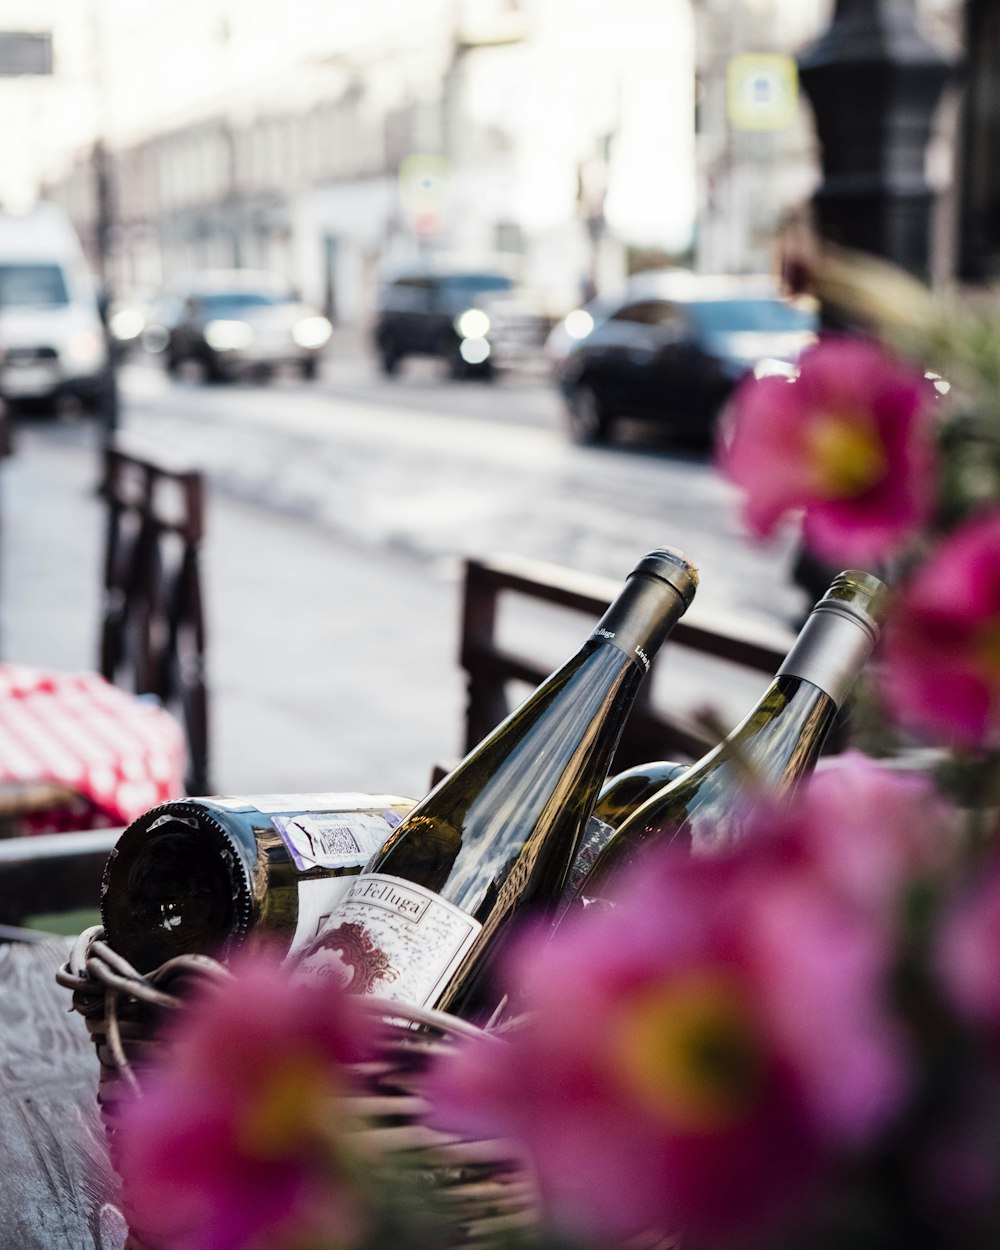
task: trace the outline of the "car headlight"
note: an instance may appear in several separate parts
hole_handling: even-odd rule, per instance
[[[139,310],[132,308],[124,308],[113,314],[109,320],[109,329],[113,337],[120,342],[128,342],[137,339],[141,334],[145,326],[145,318]]]
[[[306,349],[315,349],[324,345],[329,339],[332,333],[332,325],[326,317],[319,315],[313,315],[304,318],[295,323],[292,328],[292,338],[297,345]]]
[[[253,342],[253,330],[246,322],[235,320],[215,320],[207,323],[204,330],[204,338],[209,347],[216,351],[227,351],[244,349]]]
[[[479,337],[475,338],[463,338],[459,345],[459,353],[464,362],[472,366],[484,364],[491,354],[490,343],[484,338]]]
[[[99,363],[104,355],[104,343],[101,335],[93,331],[81,331],[72,335],[66,345],[66,358],[75,365],[88,366]]]
[[[140,336],[140,341],[144,349],[151,353],[159,353],[165,350],[169,342],[169,331],[163,326],[155,323],[144,327]]]
[[[488,316],[483,310],[476,308],[470,308],[458,316],[454,322],[454,328],[462,339],[480,339],[485,337],[490,328],[490,320]]]
[[[566,334],[573,341],[583,340],[594,328],[594,320],[591,314],[584,309],[577,309],[567,315],[563,323],[563,327]]]

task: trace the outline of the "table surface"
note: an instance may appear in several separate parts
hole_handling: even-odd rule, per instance
[[[69,940],[53,939],[35,943],[0,943],[0,1141],[4,1158],[0,1171],[0,1250],[122,1250],[128,1230],[117,1206],[117,1183],[109,1164],[96,1103],[98,1060],[83,1019],[70,1009],[71,993],[57,984],[54,975],[69,953]]]

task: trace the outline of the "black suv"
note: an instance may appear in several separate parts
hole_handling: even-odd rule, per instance
[[[514,279],[500,269],[419,267],[397,270],[381,285],[373,334],[379,364],[386,375],[394,374],[406,356],[428,356],[444,359],[453,377],[491,376],[493,365],[493,346],[490,340],[491,323],[488,308],[491,300],[514,290]]]

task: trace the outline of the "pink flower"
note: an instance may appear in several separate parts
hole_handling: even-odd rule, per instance
[[[900,1102],[905,1070],[901,1044],[881,1002],[887,952],[878,929],[786,856],[757,849],[702,859],[670,851],[653,853],[618,878],[615,908],[578,912],[554,932],[531,930],[511,947],[505,973],[526,1014],[503,1041],[483,1037],[464,1044],[432,1074],[429,1090],[438,1124],[461,1131],[514,1136],[530,1150],[554,1220],[569,1231],[622,1240],[651,1228],[686,1231],[694,1240],[754,1233],[789,1213],[821,1178],[832,1150],[860,1147],[884,1126]]]
[[[723,471],[745,491],[744,517],[755,536],[770,535],[784,516],[804,509],[803,536],[808,547],[827,562],[872,564],[893,553],[925,523],[934,501],[935,459],[929,420],[928,388],[924,380],[869,341],[830,337],[802,357],[799,376],[793,381],[775,377],[746,380],[733,397],[732,437],[720,454]]]
[[[789,847],[819,872],[831,888],[863,909],[875,922],[891,921],[909,885],[945,867],[953,844],[954,810],[941,797],[929,776],[879,763],[851,749],[841,755],[827,758],[804,786],[796,803],[779,813],[777,820],[789,830]],[[771,833],[776,819],[766,816],[755,821]]]
[[[1000,509],[995,508],[971,520],[949,535],[918,570],[902,591],[887,626],[883,648],[883,689],[888,705],[903,723],[969,747],[982,743],[995,733],[1000,720]]]
[[[234,965],[235,978],[204,990],[185,1007],[178,1024],[167,1032],[163,1057],[141,1078],[142,1095],[125,1104],[116,1141],[127,1215],[132,1227],[166,1250],[236,1250],[316,1244],[319,1239],[347,1247],[356,1243],[362,1225],[343,1125],[336,1122],[332,1101],[345,1085],[344,1067],[367,1054],[367,1021],[358,1002],[329,985],[293,984],[286,970],[259,954]]]
[[[936,966],[948,996],[963,1017],[972,1024],[986,1028],[1000,1042],[1000,979],[996,973],[1000,954],[1000,860],[993,863],[983,878],[959,897],[943,919],[937,942]]]

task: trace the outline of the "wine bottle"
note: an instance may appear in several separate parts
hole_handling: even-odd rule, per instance
[[[623,589],[581,648],[496,728],[406,816],[348,891],[320,936],[307,946],[298,963],[304,975],[335,976],[354,990],[471,1017],[485,1003],[496,945],[513,917],[555,907],[579,840],[606,774],[627,715],[654,653],[693,599],[698,574],[681,553],[667,549],[648,553],[632,570]]]
[[[567,905],[579,894],[586,878],[604,847],[613,836],[617,827],[650,797],[689,769],[692,765],[671,761],[654,761],[635,766],[610,777],[600,791],[592,814],[588,821],[564,883],[560,907]]]
[[[657,792],[691,768],[693,764],[662,760],[643,763],[620,772],[609,778],[599,792],[593,814],[594,818],[616,828],[640,806]]]
[[[102,885],[102,917],[108,943],[143,973],[181,953],[202,953],[225,959],[253,936],[262,935],[285,955],[311,939],[350,882],[415,802],[395,795],[330,793],[191,798],[169,801],[146,812],[125,829],[107,860]]]
[[[694,851],[707,851],[738,840],[745,816],[757,792],[780,798],[810,772],[837,716],[877,641],[887,591],[882,581],[867,573],[850,569],[838,575],[812,611],[777,674],[756,706],[722,743],[647,800],[618,826],[581,880],[576,899],[563,898],[563,910],[569,903],[586,905],[604,897],[613,875],[636,858],[647,843],[669,841],[681,835],[689,837]]]

